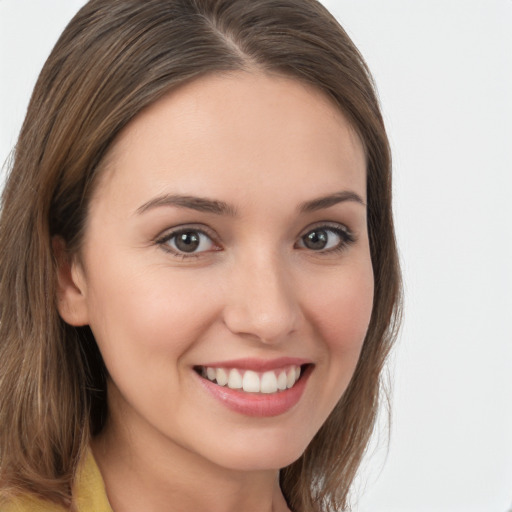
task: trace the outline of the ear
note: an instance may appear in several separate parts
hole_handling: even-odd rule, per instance
[[[86,288],[83,270],[76,257],[69,254],[64,239],[59,236],[52,237],[52,245],[57,264],[57,309],[62,319],[67,323],[73,326],[83,326],[89,324],[86,296]]]

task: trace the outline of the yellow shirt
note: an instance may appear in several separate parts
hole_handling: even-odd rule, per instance
[[[91,451],[89,450],[82,469],[78,473],[75,485],[75,491],[77,508],[78,512],[113,512],[107,497],[102,477]],[[23,496],[8,503],[0,505],[0,512],[68,512],[64,508],[43,500],[27,496]]]

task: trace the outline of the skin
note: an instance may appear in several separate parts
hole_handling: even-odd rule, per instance
[[[122,132],[107,157],[90,206],[81,254],[67,260],[60,249],[59,310],[64,320],[73,325],[90,324],[110,374],[108,385],[109,417],[104,430],[92,443],[113,509],[117,512],[145,511],[158,512],[173,510],[227,512],[263,512],[288,510],[278,485],[278,471],[299,457],[345,391],[355,368],[370,319],[373,295],[373,276],[366,223],[365,157],[362,144],[341,113],[323,94],[292,79],[266,74],[241,72],[203,77],[176,89],[144,111]],[[286,413],[267,418],[251,417],[228,409],[204,390],[193,367],[211,362],[253,357],[267,360],[285,356],[304,358],[314,366],[300,401]],[[179,225],[206,231],[200,252],[183,257],[173,252],[172,242],[161,240]],[[179,194],[226,202],[231,210],[221,214],[166,204],[143,207],[156,198]],[[358,196],[310,211],[300,211],[301,204],[336,193],[347,192]],[[304,235],[324,227],[330,249],[314,250],[305,246]],[[347,243],[332,227],[350,232],[355,241]]]

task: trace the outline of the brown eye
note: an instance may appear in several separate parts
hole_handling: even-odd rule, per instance
[[[198,233],[194,232],[187,232],[179,234],[175,238],[175,244],[177,249],[184,252],[195,252],[199,246],[201,241]]]
[[[182,254],[188,254],[205,252],[214,249],[215,245],[211,238],[205,233],[199,230],[187,229],[172,233],[160,242],[168,246],[174,252]]]
[[[305,247],[312,250],[321,250],[325,248],[329,242],[329,236],[326,230],[316,230],[309,233],[303,237],[303,242]]]

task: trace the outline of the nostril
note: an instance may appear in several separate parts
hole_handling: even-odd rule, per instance
[[[282,271],[271,271],[257,264],[250,270],[251,280],[242,281],[235,270],[229,296],[223,312],[223,320],[228,329],[235,334],[253,337],[266,344],[274,344],[287,339],[292,332],[296,331],[301,321],[302,313],[289,280],[283,281]]]

